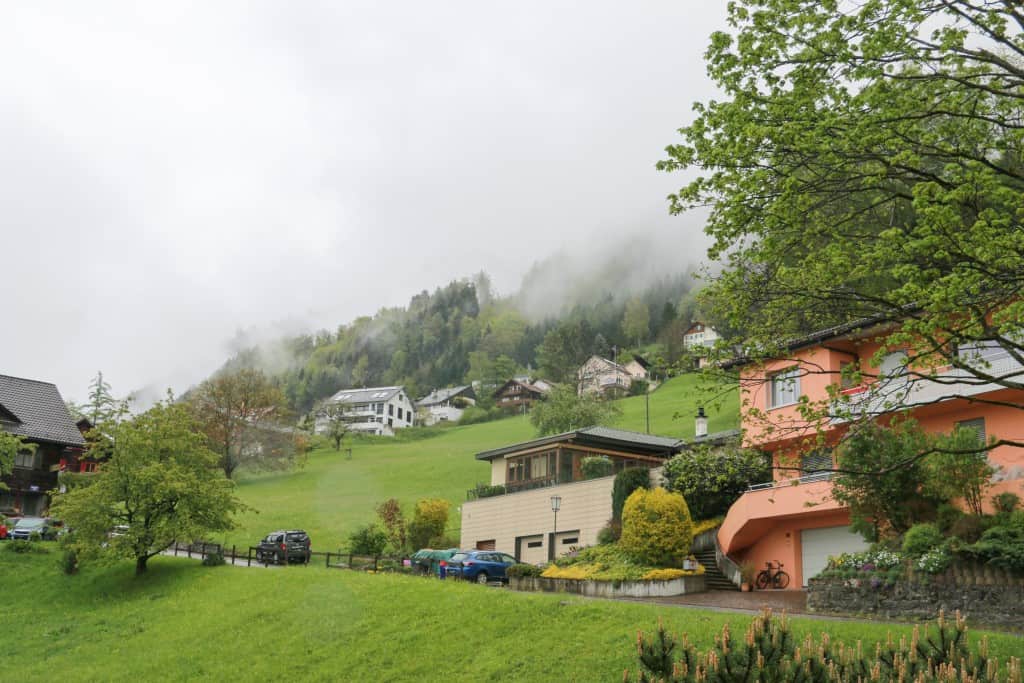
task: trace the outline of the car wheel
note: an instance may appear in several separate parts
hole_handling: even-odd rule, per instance
[[[481,572],[476,576],[476,581],[478,584],[485,585],[488,583],[488,576],[485,572]]]

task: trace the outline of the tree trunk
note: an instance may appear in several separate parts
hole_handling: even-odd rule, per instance
[[[146,572],[147,568],[147,564],[149,557],[145,555],[136,557],[136,562],[135,575],[137,576],[142,574]]]

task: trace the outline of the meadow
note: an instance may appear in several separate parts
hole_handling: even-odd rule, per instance
[[[23,681],[221,680],[264,679],[344,681],[581,681],[621,680],[623,669],[635,669],[635,642],[637,629],[653,630],[660,618],[674,631],[686,632],[699,647],[709,645],[727,622],[734,633],[742,633],[750,616],[633,603],[582,599],[560,595],[516,593],[506,589],[399,575],[369,574],[306,565],[276,569],[201,566],[195,559],[155,557],[147,574],[136,579],[129,561],[109,567],[86,567],[78,576],[64,576],[56,566],[57,553],[18,555],[0,547],[0,573],[6,587],[2,620],[5,637],[4,679]],[[874,644],[888,633],[910,634],[907,626],[793,618],[796,634],[828,632],[835,638]],[[1016,635],[990,634],[992,652],[1003,657],[1024,652],[1024,643]]]
[[[466,492],[479,482],[490,483],[490,465],[473,458],[478,452],[535,438],[536,433],[527,416],[520,415],[477,425],[438,427],[411,439],[401,436],[354,440],[343,447],[352,447],[352,457],[325,446],[312,451],[304,467],[287,472],[241,474],[237,494],[252,509],[237,516],[238,529],[211,539],[244,548],[272,530],[298,527],[310,533],[315,550],[335,550],[345,544],[347,536],[358,526],[374,520],[374,506],[390,497],[398,498],[410,512],[416,500],[428,497],[444,498],[452,503],[450,524],[456,537],[460,518],[458,508],[466,499]],[[649,396],[650,430],[655,434],[692,438],[697,406],[705,401],[697,375],[684,375],[666,382]],[[645,432],[648,402],[642,395],[617,401],[622,413],[612,426]],[[735,390],[726,390],[719,410],[709,410],[709,430],[713,432],[734,428],[738,421],[738,401]]]

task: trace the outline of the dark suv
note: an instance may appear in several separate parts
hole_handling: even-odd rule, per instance
[[[272,562],[276,564],[283,564],[295,561],[308,563],[311,556],[311,542],[309,536],[303,530],[281,530],[269,534],[259,543],[256,553],[256,560],[268,564]]]

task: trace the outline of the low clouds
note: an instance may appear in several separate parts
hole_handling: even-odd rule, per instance
[[[652,235],[662,253],[677,253],[682,269],[701,257],[700,219],[667,217],[663,197],[683,180],[654,172],[653,165],[689,114],[690,102],[710,95],[701,58],[710,31],[721,27],[723,9],[680,3],[491,6],[478,3],[172,3],[168,6],[71,2],[10,4],[0,25],[0,246],[7,303],[0,342],[0,372],[56,381],[66,396],[80,398],[98,368],[123,392],[148,385],[184,388],[220,363],[235,330],[292,319],[328,327],[481,269],[491,273],[500,292],[511,292],[532,263],[560,249],[579,253],[632,234]]]

